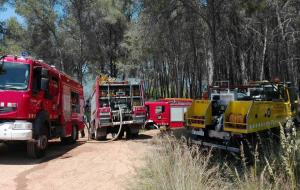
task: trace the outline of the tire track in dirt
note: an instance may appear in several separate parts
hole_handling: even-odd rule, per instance
[[[20,173],[14,178],[14,182],[16,183],[16,190],[27,190],[28,182],[29,179],[26,177],[32,173],[36,172],[36,171],[45,169],[50,162],[50,161],[54,161],[58,159],[64,159],[76,156],[80,154],[86,152],[90,152],[94,150],[91,148],[87,148],[83,150],[85,151],[76,151],[76,150],[69,152],[67,152],[64,154],[63,155],[61,151],[57,151],[54,153],[50,154],[46,157],[38,161],[36,165],[32,168],[24,171]],[[76,146],[84,143],[80,142],[78,142],[80,143],[74,146]],[[66,148],[71,148],[67,146]]]
[[[40,170],[46,167],[48,163],[47,162],[45,163],[41,163],[41,164],[34,167],[28,170],[26,170],[22,172],[19,174],[18,175],[14,180],[17,185],[16,186],[16,190],[27,190],[27,182],[28,180],[27,175],[29,175],[29,174],[38,170]]]
[[[60,190],[81,190],[86,189],[90,190],[107,189],[126,189],[128,184],[134,177],[137,171],[144,163],[143,159],[146,152],[150,150],[151,145],[150,141],[152,137],[157,135],[147,132],[142,134],[136,139],[125,140],[125,139],[107,143],[86,143],[86,139],[81,139],[81,141],[72,146],[62,146],[57,143],[50,147],[46,157],[44,159],[36,160],[27,159],[25,149],[23,152],[12,157],[8,153],[5,157],[5,161],[2,161],[3,165],[0,164],[0,170],[5,168],[9,169],[7,174],[2,173],[3,178],[0,184],[3,188],[9,190],[13,189],[22,190],[38,189],[45,190],[51,189]],[[14,153],[16,151],[10,150]]]

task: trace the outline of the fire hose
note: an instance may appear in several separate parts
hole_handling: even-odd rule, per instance
[[[110,139],[103,141],[90,141],[90,129],[91,125],[90,122],[88,122],[89,126],[88,128],[87,126],[88,130],[88,141],[86,142],[101,143],[105,143],[117,140],[122,130],[123,126],[123,119],[122,114],[122,110],[119,106],[119,108],[120,124],[119,129],[116,135],[111,139]],[[85,124],[86,126],[88,125],[86,124]]]
[[[159,129],[159,126],[155,124],[152,125],[157,129]]]
[[[154,123],[152,123],[152,126],[156,128],[156,129],[160,129],[160,127]],[[143,126],[144,129],[148,129],[150,128],[147,128],[147,124],[146,122]]]

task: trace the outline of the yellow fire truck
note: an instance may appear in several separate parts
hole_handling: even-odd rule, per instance
[[[240,152],[240,145],[242,141],[252,135],[274,129],[279,129],[280,124],[278,123],[284,124],[291,119],[295,119],[297,115],[298,101],[296,88],[289,83],[279,83],[264,81],[259,82],[253,82],[245,86],[231,86],[222,84],[217,86],[213,86],[209,88],[208,99],[194,100],[191,106],[186,113],[186,123],[191,139],[192,143],[219,148],[234,152]]]

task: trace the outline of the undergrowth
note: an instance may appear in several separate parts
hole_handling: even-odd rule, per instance
[[[296,133],[292,123],[288,122],[285,128],[281,126],[278,134],[280,140],[277,141],[273,139],[257,136],[258,140],[250,155],[245,155],[242,144],[240,155],[232,155],[227,152],[225,153],[218,150],[204,150],[196,146],[187,146],[187,142],[185,138],[178,139],[171,135],[165,135],[153,140],[154,148],[146,157],[146,166],[138,171],[137,177],[132,182],[129,189],[150,190],[200,190],[239,189],[243,190],[264,189],[299,189],[299,183],[297,175],[297,157],[298,147],[296,141]],[[253,162],[250,165],[247,161],[247,157],[252,157]]]

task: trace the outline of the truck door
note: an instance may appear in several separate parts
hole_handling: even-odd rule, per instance
[[[44,83],[42,88],[44,92],[43,109],[49,113],[50,120],[58,118],[57,108],[58,104],[58,94],[59,92],[58,87],[59,89],[58,82],[58,78],[55,73],[52,72],[45,68],[42,68],[42,75],[46,75],[44,74],[47,73],[46,76],[42,76],[41,80],[43,84]],[[44,78],[48,80],[44,81],[43,82],[43,78],[45,77],[47,78]]]
[[[58,112],[59,100],[59,81],[58,76],[53,73],[50,73],[49,80],[49,87],[48,91],[49,97],[48,96],[51,113],[51,117],[54,119],[57,119],[59,114]]]
[[[48,106],[48,101],[44,101],[44,100],[49,98],[48,95],[48,78],[49,78],[48,74],[48,70],[41,67],[41,66],[37,66],[33,68],[32,87],[32,94],[31,105],[33,113],[36,114],[42,108],[46,110],[48,110],[49,104]]]
[[[81,113],[80,106],[81,105],[80,102],[80,98],[79,93],[72,91],[71,92],[71,111],[72,115],[76,117],[77,116]]]
[[[147,120],[150,119],[150,106],[148,105],[145,106],[146,110],[146,118]]]
[[[168,113],[167,110],[167,106],[163,104],[161,105],[157,105],[155,108],[155,117],[157,121],[157,124],[160,125],[169,125],[169,118],[170,120],[169,116],[170,117],[167,113]]]

